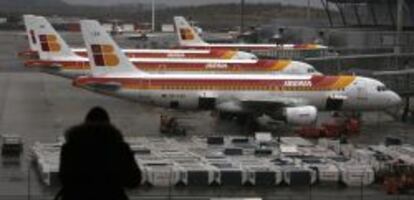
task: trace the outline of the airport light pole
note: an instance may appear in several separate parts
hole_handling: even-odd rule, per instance
[[[240,35],[244,34],[243,33],[244,27],[244,8],[245,0],[241,0],[240,9]]]
[[[310,11],[310,0],[307,0],[307,14],[306,15],[308,23],[310,20],[310,14],[311,16]]]
[[[401,45],[402,43],[401,38],[401,34],[403,30],[403,20],[404,14],[403,7],[404,1],[402,0],[398,0],[397,3],[397,24],[396,29],[397,33],[396,38],[395,52],[396,54],[400,54],[401,52]]]
[[[155,32],[155,0],[152,0],[152,32]]]

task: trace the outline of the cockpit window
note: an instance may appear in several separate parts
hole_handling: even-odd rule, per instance
[[[382,91],[386,91],[389,89],[385,86],[377,86],[377,91],[382,92]]]
[[[306,71],[309,73],[315,73],[317,71],[315,70],[316,69],[310,68]]]

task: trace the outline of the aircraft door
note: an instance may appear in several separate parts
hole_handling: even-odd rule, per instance
[[[366,101],[368,96],[367,87],[366,83],[363,81],[359,81],[361,82],[358,82],[356,94],[357,95],[357,99],[360,100]]]
[[[370,102],[368,100],[368,92],[367,83],[364,81],[358,81],[355,85],[354,90],[355,88],[354,92],[355,98],[352,104],[353,104],[353,108],[363,108],[369,105]]]

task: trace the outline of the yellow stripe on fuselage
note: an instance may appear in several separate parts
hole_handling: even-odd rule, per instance
[[[340,76],[336,82],[331,86],[331,89],[341,89],[345,88],[349,85],[354,81],[356,77],[354,76]]]
[[[279,60],[275,62],[272,66],[271,71],[281,71],[285,69],[290,63],[291,65],[291,60]]]
[[[229,50],[230,51],[226,51],[221,57],[223,59],[231,59],[235,56],[236,52],[237,51],[233,51]]]

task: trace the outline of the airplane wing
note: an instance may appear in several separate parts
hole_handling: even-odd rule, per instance
[[[293,107],[306,105],[306,103],[303,99],[299,98],[285,97],[278,97],[274,98],[262,98],[258,99],[254,98],[247,98],[241,99],[241,102],[243,109],[250,110],[254,112],[260,112],[264,113],[279,110],[284,107]]]
[[[115,91],[120,89],[122,85],[121,84],[117,82],[113,82],[101,83],[95,82],[97,83],[91,83],[87,86],[97,90],[102,91]]]
[[[63,67],[62,64],[56,63],[49,63],[38,60],[29,60],[24,63],[24,65],[27,67],[36,67],[49,69],[54,70],[59,70]]]
[[[288,107],[305,106],[308,104],[304,100],[300,98],[284,97],[259,98],[255,97],[247,97],[240,99],[233,99],[221,101],[217,106],[219,110],[227,111],[240,112],[259,113],[261,114],[271,112],[275,112],[283,108]]]
[[[274,96],[267,98],[255,98],[247,97],[247,98],[234,101],[229,101],[218,105],[218,109],[223,108],[225,109],[221,111],[230,111],[228,112],[234,111],[242,113],[248,113],[254,116],[262,116],[263,114],[268,116],[275,120],[282,121],[292,124],[302,125],[306,125],[311,124],[316,122],[317,116],[317,108],[308,104],[306,100],[301,98],[295,97],[286,97]]]
[[[54,70],[61,70],[63,68],[62,64],[61,64],[56,63],[52,64],[46,67],[49,68],[50,68]]]

